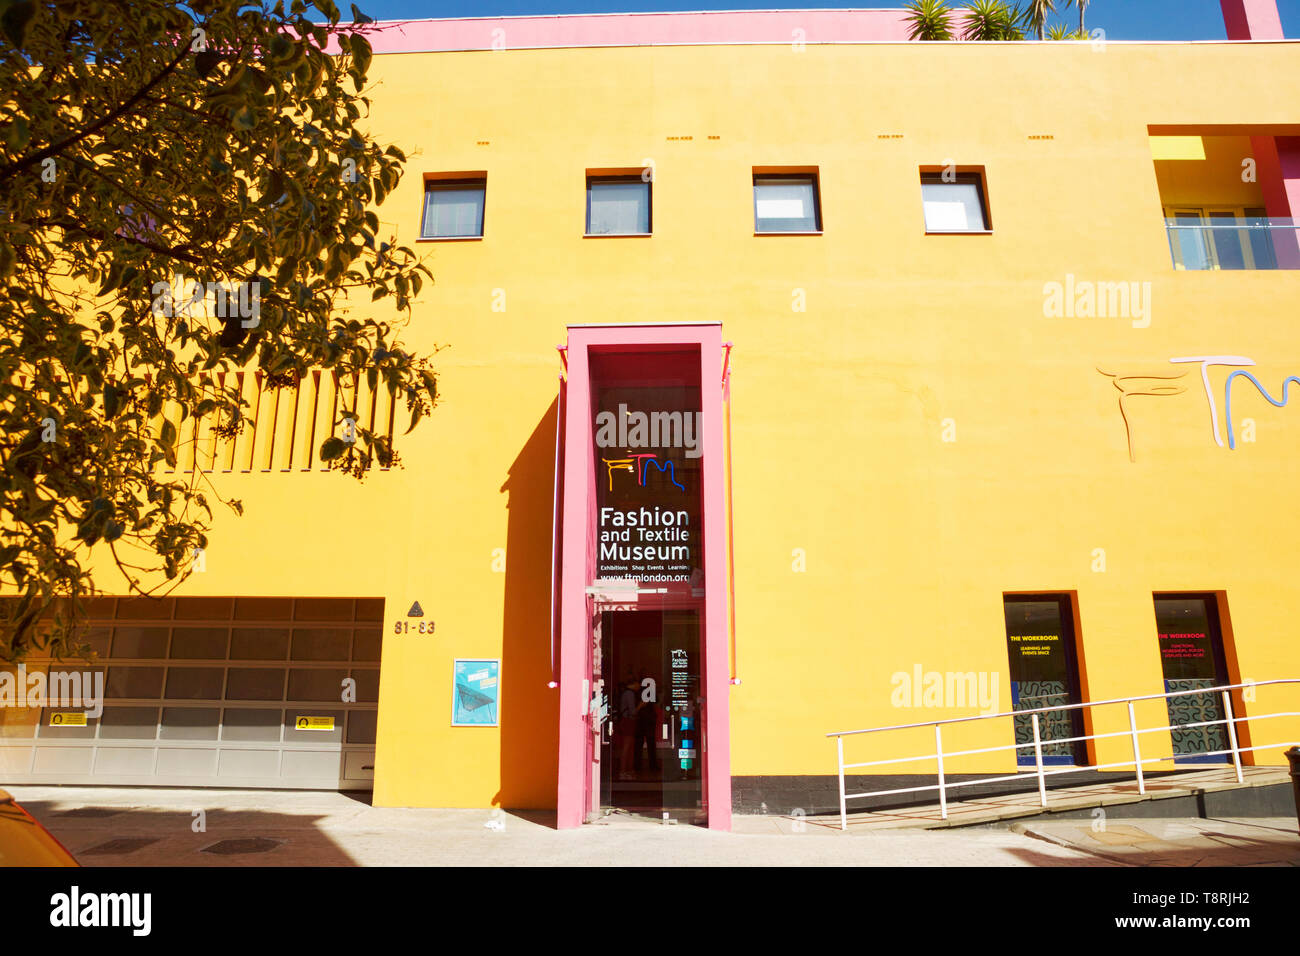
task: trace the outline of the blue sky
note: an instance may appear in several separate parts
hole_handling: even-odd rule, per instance
[[[744,3],[733,0],[358,0],[357,4],[364,13],[377,19],[408,19],[442,17],[516,16],[520,15],[730,9],[903,7],[903,0],[859,0],[850,3],[833,0],[753,0]],[[1205,40],[1225,38],[1225,31],[1219,0],[1091,0],[1087,20],[1089,28],[1104,28],[1109,39]],[[1278,0],[1286,37],[1300,39],[1300,0]],[[1077,12],[1058,0],[1064,21],[1077,24]],[[339,5],[347,17],[351,0],[340,0]]]

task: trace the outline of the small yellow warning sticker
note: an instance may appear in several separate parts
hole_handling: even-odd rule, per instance
[[[85,712],[50,712],[50,726],[87,726],[87,718]]]
[[[327,717],[319,716],[297,716],[295,723],[296,730],[317,731],[333,731],[335,728],[335,718],[331,716]]]

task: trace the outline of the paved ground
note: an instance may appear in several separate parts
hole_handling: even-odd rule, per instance
[[[1300,865],[1300,839],[1294,819],[1136,821],[1132,825],[1113,822],[1098,832],[1089,821],[1003,823],[994,827],[939,830],[854,829],[842,834],[835,820],[740,816],[729,834],[617,815],[600,824],[569,831],[553,830],[550,815],[480,810],[386,809],[336,793],[115,788],[9,787],[11,794],[87,865],[287,866],[454,865],[804,865],[968,866]]]
[[[1013,824],[1009,829],[1062,847],[1081,850],[1099,858],[1125,865],[1176,867],[1235,866],[1300,866],[1300,838],[1295,818],[1239,818],[1210,820],[1192,819],[1109,821],[1103,826],[1081,821],[1038,821]]]

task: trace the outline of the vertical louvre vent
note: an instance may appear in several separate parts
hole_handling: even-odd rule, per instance
[[[318,460],[320,444],[333,435],[344,437],[340,420],[346,410],[355,412],[356,428],[393,438],[396,395],[381,382],[372,390],[363,377],[326,370],[313,371],[291,384],[278,386],[268,383],[268,376],[259,370],[207,374],[204,385],[237,389],[246,403],[242,428],[232,436],[221,434],[224,423],[216,413],[196,418],[192,416],[180,421],[180,409],[170,402],[153,423],[154,434],[160,433],[165,418],[178,428],[177,467],[159,466],[163,472],[244,472],[328,471],[328,464]]]

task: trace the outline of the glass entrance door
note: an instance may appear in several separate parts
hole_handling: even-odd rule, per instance
[[[702,764],[704,749],[701,731],[704,704],[698,611],[692,610],[603,611],[600,622],[600,655],[608,712],[606,731],[600,735],[600,804],[603,811],[621,810],[661,818],[664,813],[682,822],[701,823],[705,822]]]
[[[1005,596],[1004,607],[1014,712],[1080,703],[1079,684],[1074,643],[1073,610],[1069,595],[1048,595],[1038,596]],[[1069,739],[1083,737],[1081,711],[1077,709],[1045,710],[1038,714],[1040,746],[1044,764],[1063,765],[1085,765],[1086,756],[1082,741]],[[1017,764],[1035,766],[1032,715],[1013,717],[1016,744],[1031,744],[1017,749]]]
[[[1217,609],[1217,598],[1213,595],[1155,595],[1155,607],[1165,692],[1194,690],[1227,684],[1228,680]],[[1167,704],[1175,763],[1225,763],[1229,761],[1226,724],[1213,722],[1226,720],[1220,691],[1167,698]],[[1187,727],[1181,725],[1207,723],[1211,726]]]

